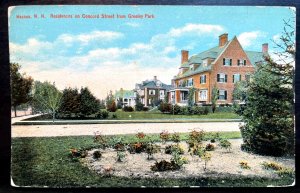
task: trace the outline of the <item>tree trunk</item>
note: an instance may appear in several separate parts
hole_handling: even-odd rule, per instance
[[[53,119],[53,124],[54,122],[55,116],[55,112],[52,113],[53,117],[52,116]]]
[[[17,108],[16,110],[17,106],[14,106],[14,113],[16,118],[17,116]]]

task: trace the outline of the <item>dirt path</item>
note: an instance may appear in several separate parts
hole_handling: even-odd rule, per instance
[[[72,136],[89,135],[93,135],[97,131],[101,132],[103,135],[126,134],[133,134],[138,132],[151,133],[159,133],[164,130],[168,130],[170,132],[189,132],[195,128],[203,129],[205,131],[239,131],[239,126],[240,122],[207,122],[203,123],[144,123],[122,124],[90,124],[68,125],[12,125],[12,137],[37,137],[66,136]]]

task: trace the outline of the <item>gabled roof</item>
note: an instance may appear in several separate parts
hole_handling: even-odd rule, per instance
[[[207,58],[217,59],[223,52],[228,46],[236,37],[236,35],[234,38],[221,47],[217,46],[190,57],[187,62],[182,63],[180,67],[181,68],[188,68],[187,71],[180,75],[175,76],[174,80],[175,79],[189,76],[203,72],[211,70],[212,66],[210,65],[204,67],[202,64],[203,64],[203,60]],[[250,51],[245,51],[245,52],[249,59],[252,65],[255,66],[257,62],[260,62],[264,60],[263,58],[264,54],[262,52]],[[200,64],[199,66],[192,70],[189,68],[191,64]]]
[[[257,62],[261,62],[264,61],[264,55],[266,55],[262,52],[250,51],[245,51],[252,65],[255,66]]]
[[[146,80],[144,81],[140,84],[136,84],[136,88],[137,87],[140,89],[149,88],[153,88],[158,89],[156,88],[164,89],[168,90],[172,88],[172,86],[170,85],[165,84],[158,80]]]
[[[132,90],[118,90],[120,91],[116,91],[115,96],[115,98],[130,98],[134,97],[134,91]]]
[[[221,47],[217,46],[210,49],[202,52],[198,54],[194,55],[189,58],[187,62],[184,63],[180,66],[181,68],[184,67],[188,68],[190,64],[197,63],[199,64],[203,62],[204,59],[209,58],[217,58],[227,45],[229,42],[227,44]]]

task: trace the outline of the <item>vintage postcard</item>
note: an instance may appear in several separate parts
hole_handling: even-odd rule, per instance
[[[11,82],[12,151],[11,158],[11,185],[17,187],[248,187],[295,186],[295,166],[294,96],[293,85],[295,62],[295,23],[296,9],[292,7],[222,6],[92,5],[45,5],[41,6],[9,6],[9,43]]]

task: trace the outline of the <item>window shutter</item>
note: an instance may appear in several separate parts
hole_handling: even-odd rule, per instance
[[[246,66],[246,60],[244,60],[244,66]]]
[[[217,74],[217,82],[221,81],[220,80],[220,74]]]
[[[233,78],[233,84],[235,82],[234,75],[232,76]]]
[[[227,99],[227,91],[224,91],[225,99],[226,101]]]
[[[204,75],[204,83],[206,83],[206,75]]]
[[[223,65],[225,65],[225,58],[223,58]]]
[[[200,75],[200,85],[202,83],[202,79]]]
[[[230,59],[230,67],[232,64],[232,59]]]
[[[227,82],[227,75],[225,73],[225,82]]]
[[[241,81],[241,74],[239,74],[239,81]]]
[[[240,64],[240,60],[238,58],[237,63],[238,67]]]
[[[219,96],[219,89],[217,92],[217,97],[218,95],[217,99],[219,99],[220,94]]]

